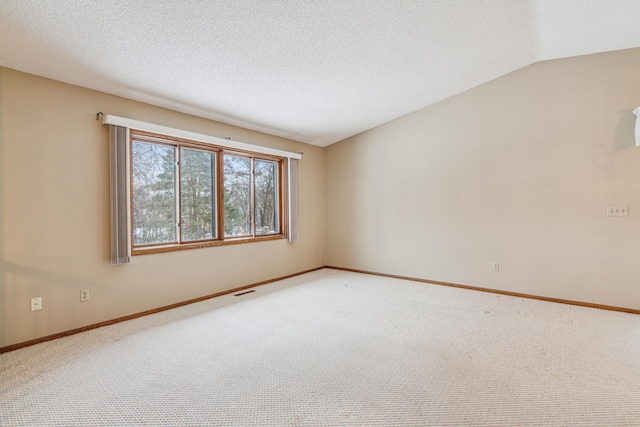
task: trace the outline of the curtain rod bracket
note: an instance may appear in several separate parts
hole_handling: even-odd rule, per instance
[[[104,115],[103,112],[98,112],[96,115],[96,120],[100,120]]]

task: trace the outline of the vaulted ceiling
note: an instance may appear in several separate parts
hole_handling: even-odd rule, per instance
[[[321,146],[328,145],[538,61],[636,47],[640,47],[640,2],[636,0],[293,0],[264,1],[248,0],[164,0],[152,1],[118,0],[87,1],[69,0],[1,0],[0,5],[0,66],[11,68],[199,116]]]

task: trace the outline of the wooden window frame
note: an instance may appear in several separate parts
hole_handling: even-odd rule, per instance
[[[133,166],[133,144],[135,141],[175,147],[179,160],[181,147],[212,152],[216,153],[215,189],[216,205],[216,237],[211,239],[182,242],[182,225],[177,227],[177,242],[140,245],[134,245],[133,230],[134,219],[133,214],[133,167],[129,170],[130,192],[131,250],[132,256],[237,244],[287,239],[288,221],[288,208],[285,198],[288,194],[286,186],[287,174],[287,162],[285,157],[219,146],[212,144],[144,131],[129,129],[129,137],[130,143],[129,151],[130,161]],[[225,237],[224,228],[224,154],[247,157],[251,158],[252,173],[251,178],[251,226],[252,236],[231,236]],[[278,164],[277,189],[278,231],[275,233],[256,235],[255,212],[255,196],[254,191],[255,179],[253,171],[255,159],[274,162]],[[180,165],[176,165],[176,206],[177,222],[181,223]]]

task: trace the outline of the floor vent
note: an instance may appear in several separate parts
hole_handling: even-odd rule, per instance
[[[235,296],[239,296],[251,293],[256,292],[255,290],[249,290],[247,291],[235,294],[233,295]]]

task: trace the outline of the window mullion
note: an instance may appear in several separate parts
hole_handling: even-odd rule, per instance
[[[256,237],[256,218],[255,213],[256,205],[255,196],[256,198],[255,185],[255,158],[251,157],[251,200],[250,213],[251,229],[251,233],[252,237]]]
[[[181,196],[181,173],[180,169],[181,157],[181,151],[179,146],[175,146],[175,178],[175,192],[176,204],[175,202],[176,210],[176,226],[177,240],[176,240],[180,245],[182,242],[182,216],[181,207],[182,203]]]
[[[224,215],[224,205],[225,207],[224,194],[225,190],[224,185],[224,154],[222,150],[217,152],[216,160],[217,158],[216,179],[217,203],[217,216],[218,238],[220,240],[225,240]]]
[[[219,237],[219,232],[217,222],[218,215],[217,210],[217,199],[218,195],[217,182],[217,154],[213,153],[212,154],[210,162],[211,166],[211,178],[210,176],[212,186],[211,191],[212,191],[211,198],[211,212],[212,216],[211,220],[212,234],[212,238],[214,239]]]

